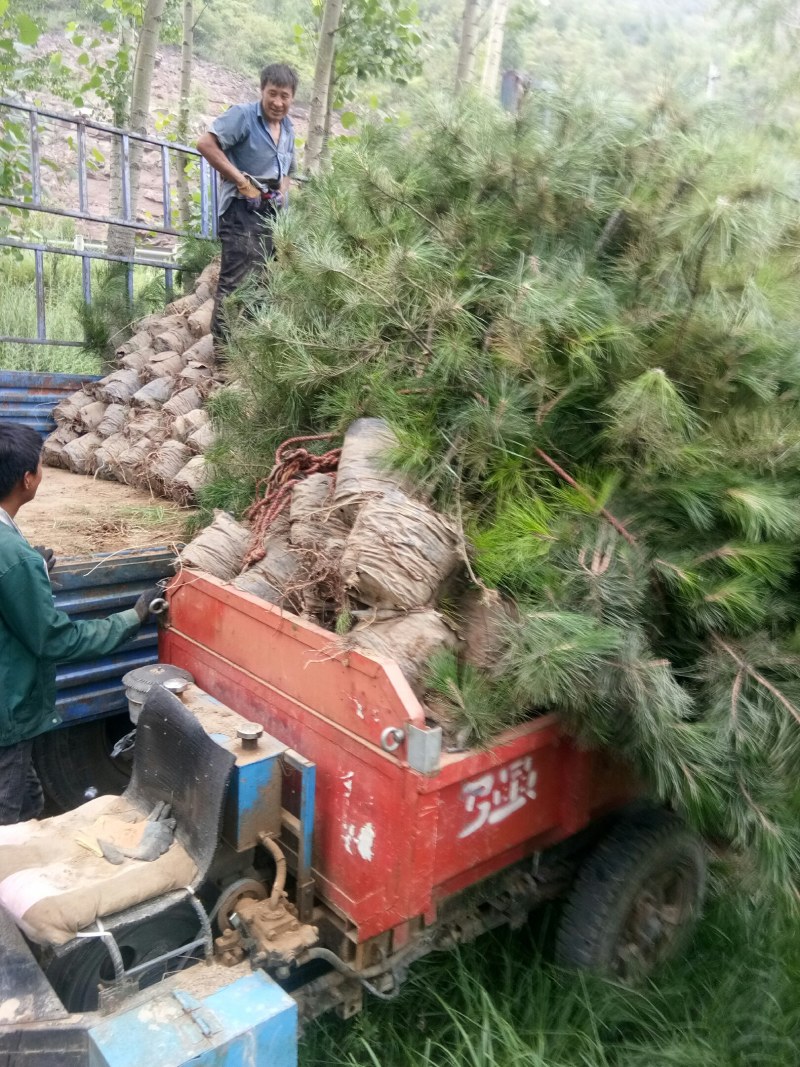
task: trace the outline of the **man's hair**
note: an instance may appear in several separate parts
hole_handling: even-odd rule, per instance
[[[260,77],[260,84],[262,91],[268,83],[282,88],[289,87],[294,95],[296,92],[299,80],[297,72],[291,66],[281,63],[273,63],[266,66],[262,69]]]
[[[39,434],[31,428],[20,424],[0,422],[0,500],[7,498],[26,473],[35,473],[38,468],[43,443]]]

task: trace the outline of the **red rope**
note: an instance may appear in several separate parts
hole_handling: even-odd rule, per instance
[[[244,515],[252,524],[252,539],[244,561],[244,569],[261,559],[265,556],[264,539],[269,528],[278,516],[290,502],[293,488],[311,474],[320,473],[331,473],[337,470],[341,453],[341,448],[332,449],[321,455],[314,454],[302,447],[289,450],[292,446],[310,442],[330,439],[339,435],[333,433],[294,437],[283,442],[276,451],[274,465],[268,476],[257,483],[255,500]]]

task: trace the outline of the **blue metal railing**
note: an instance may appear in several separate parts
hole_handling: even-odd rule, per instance
[[[174,237],[198,236],[202,239],[215,239],[217,230],[217,185],[214,172],[205,159],[193,148],[76,116],[71,116],[0,97],[0,108],[27,115],[29,132],[30,182],[31,198],[0,197],[0,207],[52,215]],[[34,252],[37,332],[36,337],[0,336],[0,342],[81,347],[83,342],[48,338],[45,308],[44,253],[77,256],[82,260],[82,280],[84,301],[91,303],[91,260],[123,263],[127,265],[128,298],[133,299],[134,267],[139,266],[157,267],[165,271],[165,287],[168,293],[172,292],[174,272],[179,267],[175,260],[157,260],[115,255],[81,248],[66,249],[43,242],[26,241],[11,237],[0,237],[0,246]],[[40,119],[53,120],[74,126],[76,131],[78,186],[78,204],[76,208],[46,203],[43,198]],[[89,204],[86,130],[94,130],[120,140],[121,172],[121,218],[93,213]],[[131,194],[131,141],[156,148],[160,151],[162,179],[162,222],[137,220]],[[198,159],[200,168],[200,235],[174,226],[171,199],[170,151]]]

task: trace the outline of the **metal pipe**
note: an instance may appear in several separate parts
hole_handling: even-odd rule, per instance
[[[87,214],[78,211],[41,204],[35,207],[35,211],[71,218],[103,224],[126,227],[133,229],[179,237],[185,236],[185,232],[172,228],[161,227],[149,224],[144,225],[139,222],[105,216]],[[6,197],[0,197],[0,206],[26,210],[32,210],[32,205]]]
[[[40,142],[38,124],[38,116],[36,112],[30,112],[29,114],[32,192],[33,204],[37,206],[41,203],[41,180],[40,157]]]
[[[84,342],[68,341],[61,341],[45,339],[7,336],[0,336],[0,343],[8,343],[42,345],[58,347],[73,347],[80,348],[84,347]]]
[[[401,986],[396,982],[395,987],[391,992],[387,993],[380,991],[360,973],[352,968],[333,952],[323,947],[316,947],[308,950],[302,957],[302,963],[318,958],[328,963],[341,974],[358,982],[372,995],[379,999],[387,1001],[395,999],[399,992]],[[388,967],[384,973],[392,973]]]
[[[90,257],[85,254],[81,256],[82,280],[83,297],[86,304],[90,306],[92,297],[91,288],[91,266]]]
[[[169,151],[164,145],[161,149],[162,169],[162,190],[163,220],[165,229],[172,226],[172,213],[170,189],[170,174]]]
[[[200,193],[201,215],[201,236],[208,237],[209,231],[209,209],[208,184],[209,166],[206,160],[201,157],[200,168]]]
[[[5,98],[0,98],[0,106],[29,113],[34,113],[38,116],[83,125],[88,128],[114,134],[125,134],[138,141],[144,142],[158,146],[165,145],[170,148],[196,156],[201,156],[195,148],[178,143],[168,142],[106,124],[87,119],[80,116],[73,117]]]
[[[258,838],[263,847],[273,856],[276,866],[276,873],[270,898],[270,904],[273,908],[279,903],[285,887],[287,868],[286,859],[279,845],[267,833],[259,832]]]
[[[77,124],[77,142],[79,209],[82,213],[87,213],[89,209],[88,204],[88,186],[86,152],[86,135],[85,124],[81,122]]]
[[[102,260],[114,262],[131,263],[135,265],[167,269],[177,269],[175,262],[171,262],[137,258],[129,259],[125,257],[104,253],[73,249],[55,249],[40,243],[29,242],[6,238],[0,238],[0,246],[10,247],[25,250],[48,252],[61,255],[76,256],[81,258]]]
[[[128,133],[123,133],[121,139],[121,154],[122,164],[121,183],[123,216],[124,220],[129,222],[131,218],[130,151],[130,143]]]
[[[46,319],[45,302],[43,250],[37,249],[35,253],[36,297],[37,325],[37,339],[41,341],[46,339]]]

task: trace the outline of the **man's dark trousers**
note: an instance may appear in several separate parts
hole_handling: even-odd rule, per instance
[[[0,825],[8,825],[36,818],[41,814],[44,803],[42,788],[32,762],[33,740],[26,740],[13,745],[0,748]]]
[[[243,283],[249,275],[262,269],[266,261],[274,255],[271,227],[275,217],[273,209],[267,206],[257,211],[249,210],[246,201],[240,198],[235,198],[219,219],[218,231],[222,248],[221,265],[212,321],[212,333],[217,340],[224,339],[227,332],[222,317],[221,302]]]

